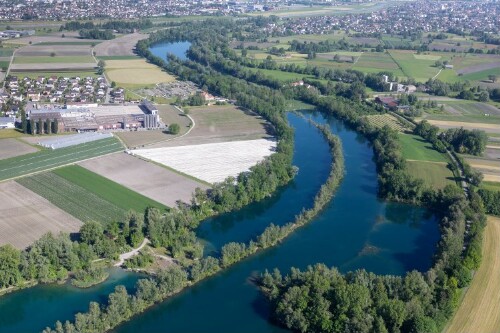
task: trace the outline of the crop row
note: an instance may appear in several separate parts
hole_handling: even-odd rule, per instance
[[[125,212],[118,207],[81,187],[68,181],[63,178],[52,173],[44,173],[29,177],[21,178],[17,182],[46,199],[56,206],[84,222],[91,220],[98,221],[104,223],[118,220],[122,218]]]

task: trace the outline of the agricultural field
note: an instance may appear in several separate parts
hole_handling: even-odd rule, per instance
[[[425,119],[431,120],[450,121],[473,123],[479,123],[500,124],[500,109],[497,108],[489,104],[478,102],[465,100],[451,99],[446,99],[438,102],[438,103],[444,105],[444,112],[435,112],[431,113],[427,112],[425,115]],[[425,98],[421,99],[425,101]]]
[[[53,75],[60,77],[69,77],[67,78],[76,77],[96,77],[98,76],[96,71],[92,69],[93,70],[78,70],[73,71],[67,70],[69,71],[35,71],[27,72],[21,71],[23,72],[16,71],[15,75],[19,77],[27,77],[32,79],[36,79],[40,76],[49,77]]]
[[[126,88],[141,88],[159,83],[175,81],[175,77],[165,72],[155,65],[148,63],[143,59],[135,59],[131,60],[109,60],[105,61],[105,73],[109,80],[117,83],[117,85]]]
[[[440,153],[433,148],[431,143],[428,142],[419,136],[407,134],[399,134],[399,141],[402,147],[402,154],[405,159],[410,160],[419,161],[440,162],[446,164],[448,161],[444,154]]]
[[[139,40],[143,39],[148,38],[147,34],[134,33],[115,38],[115,39],[105,41],[97,45],[94,49],[97,57],[118,56],[135,56],[134,52],[135,46]]]
[[[494,182],[482,181],[480,187],[491,191],[499,191],[500,193],[500,182]]]
[[[0,139],[0,160],[6,159],[27,154],[37,152],[38,150],[37,148],[15,139]]]
[[[65,165],[107,154],[124,150],[121,144],[115,137],[101,140],[75,146],[53,150],[46,149],[41,151],[21,156],[0,160],[0,181],[21,176],[56,168]]]
[[[25,134],[20,131],[16,129],[1,129],[0,132],[0,139],[15,138],[19,138],[25,136]]]
[[[147,207],[155,207],[165,211],[167,207],[159,203],[133,191],[117,183],[77,165],[67,166],[53,171],[53,173],[79,186],[122,209],[122,210],[126,211],[130,209],[140,212],[144,211]]]
[[[67,72],[78,72],[82,71],[89,72],[94,71],[96,67],[96,63],[92,62],[93,63],[52,63],[12,64],[10,67],[10,73],[20,76],[20,72],[36,72],[37,76],[39,76],[41,72],[47,72],[52,73],[52,75],[64,76],[68,75]]]
[[[354,64],[353,69],[361,71],[367,73],[375,73],[383,71],[387,71],[392,73],[396,76],[401,77],[405,76],[399,67],[394,61],[388,53],[366,52],[359,57],[358,61]]]
[[[433,53],[426,54],[427,58],[423,55],[419,55],[414,51],[396,50],[388,51],[390,55],[401,69],[405,76],[413,78],[419,82],[425,82],[439,73],[440,68],[435,67],[436,60],[444,61],[446,60],[450,60],[449,56]]]
[[[151,145],[151,148],[170,147],[201,144],[243,140],[252,140],[272,137],[274,134],[272,127],[262,118],[251,112],[242,110],[232,105],[219,106],[213,105],[214,106],[189,107],[189,116],[194,119],[195,125],[188,135],[169,141]],[[162,110],[160,105],[159,110],[163,120]]]
[[[24,56],[22,57],[18,56],[14,57],[13,64],[37,64],[48,63],[46,64],[53,63],[95,63],[94,59],[89,55],[87,56],[53,56],[55,57],[47,56]]]
[[[446,163],[442,163],[422,161],[407,161],[407,166],[409,174],[417,178],[424,180],[425,184],[433,187],[436,189],[441,189],[450,184],[455,184],[454,176],[451,170],[447,167]]]
[[[366,117],[371,125],[372,125],[378,128],[381,128],[387,125],[388,126],[392,129],[397,131],[400,132],[404,132],[408,130],[404,124],[398,119],[394,116],[389,114],[384,114],[380,115],[370,115]]]
[[[500,182],[500,160],[475,158],[476,157],[465,157],[466,161],[470,164],[470,166],[479,171],[483,173],[485,181],[496,182]]]
[[[15,181],[23,186],[36,193],[47,200],[54,205],[83,222],[92,220],[104,223],[121,220],[126,212],[126,211],[84,188],[73,183],[51,172],[49,172],[21,178]]]
[[[42,197],[13,181],[0,183],[0,226],[0,246],[10,244],[19,249],[23,249],[38,239],[44,234],[48,232],[56,233],[61,232],[75,233],[79,231],[82,222],[57,207]]]
[[[500,306],[500,274],[498,274],[500,267],[500,257],[498,254],[500,251],[500,218],[490,216],[485,229],[482,250],[482,260],[481,265],[474,275],[472,282],[469,287],[465,292],[465,295],[456,313],[444,332],[449,333],[490,332],[498,332],[500,329],[500,313],[498,309]]]
[[[490,133],[499,133],[500,129],[500,124],[478,123],[480,122],[474,123],[467,122],[461,121],[453,121],[435,120],[429,119],[428,121],[429,123],[438,127],[442,129],[457,128],[464,127],[462,128],[470,130],[477,129],[482,130],[489,134]]]
[[[83,57],[85,56],[90,57],[92,54],[92,45],[72,45],[60,44],[58,45],[31,45],[20,48],[16,50],[14,61],[18,56],[19,58],[26,57],[32,57],[36,59],[38,57],[42,58],[46,58],[70,57]],[[55,55],[54,57],[51,55]]]
[[[80,166],[109,179],[123,186],[164,205],[170,207],[175,207],[178,200],[189,203],[196,188],[208,189],[207,185],[189,178],[181,175],[171,170],[127,154],[114,154],[88,161],[81,162]]]
[[[133,150],[134,154],[161,164],[207,182],[212,183],[220,182],[230,176],[236,177],[241,172],[248,171],[250,167],[272,154],[276,147],[276,141],[265,139],[260,139],[256,140],[251,140],[204,144],[185,146],[162,148]]]

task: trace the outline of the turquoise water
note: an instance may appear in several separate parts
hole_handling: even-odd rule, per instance
[[[39,332],[48,326],[52,326],[58,320],[64,321],[69,319],[72,320],[77,312],[87,311],[90,301],[106,302],[108,294],[114,291],[115,286],[120,284],[125,285],[129,292],[133,291],[135,283],[142,275],[129,273],[120,269],[112,269],[110,273],[110,277],[103,283],[87,289],[80,289],[72,286],[68,283],[61,285],[54,284],[50,285],[39,285],[32,288],[25,289],[8,294],[0,297],[0,332],[4,333]]]
[[[365,268],[376,273],[389,274],[401,274],[412,269],[425,270],[430,267],[432,254],[439,236],[436,220],[422,209],[407,205],[386,203],[376,198],[377,180],[372,151],[366,140],[333,119],[325,119],[318,114],[307,114],[319,122],[328,123],[334,132],[342,138],[346,164],[346,175],[334,199],[316,220],[297,231],[282,244],[252,257],[158,305],[118,328],[115,332],[185,332],[222,333],[285,332],[268,321],[268,308],[258,290],[251,282],[251,277],[266,269],[278,267],[285,272],[291,267],[304,268],[311,264],[322,262],[330,266],[337,266],[342,271]],[[312,204],[311,198],[302,196],[302,188],[293,183],[268,202],[260,205],[252,205],[257,211],[244,213],[229,214],[206,222],[201,228],[200,233],[209,243],[218,245],[233,237],[239,240],[244,240],[265,227],[264,220],[278,224],[286,223],[302,206]],[[290,114],[289,119],[296,130],[296,152],[294,162],[301,169],[295,183],[304,183],[313,188],[319,179],[326,179],[330,160],[321,156],[327,148],[318,131],[296,116]],[[265,211],[257,210],[261,205],[269,205]]]
[[[376,175],[372,150],[364,139],[333,119],[325,120],[320,114],[307,113],[317,121],[327,123],[342,139],[346,163],[346,175],[334,199],[326,209],[311,223],[297,231],[279,246],[256,255],[156,306],[118,328],[116,332],[282,332],[283,330],[269,323],[267,305],[250,279],[259,272],[276,267],[286,271],[293,266],[302,268],[321,261],[345,271],[363,267],[377,273],[401,274],[410,269],[426,270],[429,266],[439,232],[434,219],[425,215],[424,210],[406,205],[388,204],[376,198]],[[197,233],[207,241],[210,249],[215,250],[228,241],[247,241],[263,230],[269,223],[282,224],[290,221],[301,209],[312,205],[312,198],[327,177],[331,161],[327,144],[317,130],[296,115],[290,114],[289,119],[295,130],[295,146],[294,165],[299,166],[299,173],[293,182],[265,201],[254,204],[238,212],[224,215],[204,222]],[[137,275],[116,270],[106,283],[84,290],[65,285],[38,286],[0,297],[0,332],[37,332],[58,320],[72,319],[76,312],[87,310],[89,301],[104,301],[116,284],[124,284],[131,289],[137,279]]]
[[[186,60],[186,51],[190,48],[191,44],[190,42],[183,42],[169,43],[162,42],[154,44],[150,47],[150,51],[156,56],[166,59],[167,54],[169,53],[173,54],[183,60]]]

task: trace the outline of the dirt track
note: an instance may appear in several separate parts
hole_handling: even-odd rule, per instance
[[[47,232],[57,233],[61,231],[68,232],[78,232],[81,225],[80,221],[56,207],[45,199],[17,183],[13,181],[0,183],[0,246],[6,244],[10,244],[17,248],[22,249],[28,246]]]
[[[484,233],[483,248],[483,259],[480,268],[476,273],[472,282],[459,308],[450,324],[445,331],[445,333],[471,333],[475,332],[488,333],[500,332],[500,229],[500,218],[489,217],[487,226]]]

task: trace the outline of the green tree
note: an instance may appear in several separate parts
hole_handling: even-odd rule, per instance
[[[23,107],[21,110],[21,124],[23,133],[26,134],[28,133],[28,124],[26,116],[26,113]]]
[[[169,133],[175,135],[177,135],[178,134],[180,130],[180,126],[176,123],[173,123],[169,125],[168,130],[169,128]]]
[[[38,134],[41,135],[44,133],[44,128],[43,130],[44,124],[44,122],[42,118],[39,118],[38,122],[37,131]]]
[[[81,227],[80,232],[80,236],[81,240],[87,244],[92,245],[97,244],[102,239],[103,233],[103,228],[101,224],[95,221],[88,221]]]
[[[0,288],[3,288],[18,284],[22,279],[21,274],[19,270],[20,262],[20,251],[16,249],[9,244],[0,247]]]

